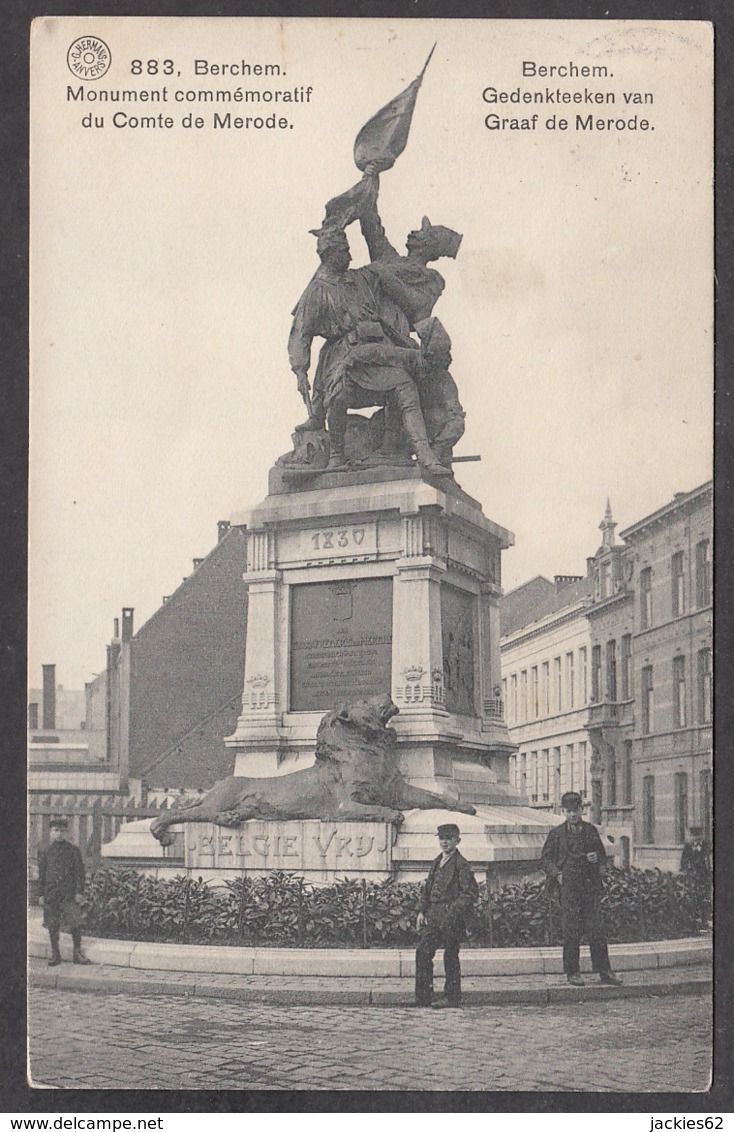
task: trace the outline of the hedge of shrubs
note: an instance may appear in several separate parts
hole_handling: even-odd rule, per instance
[[[273,873],[261,878],[237,878],[220,887],[184,877],[160,881],[129,869],[113,867],[98,870],[91,878],[85,894],[86,933],[99,936],[156,941],[292,947],[379,947],[414,946],[417,938],[414,926],[421,885],[397,882],[371,883],[347,880],[316,888],[294,874]],[[604,910],[609,940],[616,942],[684,937],[706,926],[710,911],[708,890],[694,875],[654,871],[610,869],[605,880]],[[522,881],[489,893],[486,884],[480,886],[481,897],[469,927],[469,946],[533,946],[560,943],[560,910],[557,900],[549,898],[540,882]]]

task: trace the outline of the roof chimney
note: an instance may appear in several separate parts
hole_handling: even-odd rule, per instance
[[[134,608],[128,607],[123,607],[122,612],[122,641],[126,642],[130,641],[133,635],[133,622]]]
[[[229,520],[219,520],[217,524],[218,530],[218,541],[221,541],[230,528],[231,524]]]
[[[56,697],[55,664],[42,665],[43,673],[43,716],[42,725],[44,730],[54,730],[56,727]]]
[[[203,558],[193,558],[193,569],[195,570],[200,567],[204,560]]]
[[[582,581],[582,576],[574,575],[554,575],[554,583],[557,589],[574,582]]]

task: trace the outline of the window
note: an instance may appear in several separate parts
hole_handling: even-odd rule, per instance
[[[501,683],[502,691],[502,703],[505,707],[505,710],[507,710],[507,679],[503,678]]]
[[[543,714],[547,717],[550,713],[550,676],[549,661],[544,661],[542,665],[542,692]]]
[[[530,773],[531,799],[534,803],[538,801],[539,785],[538,760],[538,752],[533,750],[530,754]]]
[[[679,844],[684,844],[688,827],[688,777],[685,772],[675,773],[674,807],[674,839]]]
[[[696,573],[696,603],[699,608],[710,604],[711,598],[710,540],[703,540],[697,544],[695,553]]]
[[[526,753],[521,753],[520,758],[520,783],[519,783],[522,796],[526,798],[528,790],[527,758]]]
[[[588,783],[587,742],[583,741],[579,743],[579,774],[578,781],[575,788],[585,797],[588,790]]]
[[[528,717],[527,713],[528,705],[528,677],[527,670],[523,670],[520,675],[520,721],[525,722]]]
[[[611,562],[607,559],[601,563],[600,570],[600,595],[601,599],[611,596],[612,589],[611,584]]]
[[[545,802],[549,802],[550,790],[549,779],[550,779],[549,756],[549,750],[545,749],[541,751],[541,775],[540,790],[541,800]]]
[[[517,674],[512,674],[510,678],[510,697],[509,712],[511,719],[511,723],[514,724],[518,722],[517,682]]]
[[[702,724],[709,724],[712,719],[712,653],[710,648],[704,648],[698,652],[697,663],[698,703],[698,721]]]
[[[642,842],[649,844],[654,844],[655,822],[655,804],[654,777],[651,775],[645,775],[642,781]]]
[[[607,699],[611,702],[616,702],[617,698],[617,676],[616,653],[616,640],[609,640],[606,646],[606,665],[607,687]]]
[[[592,649],[592,689],[591,700],[594,704],[600,702],[601,696],[601,645],[594,645]]]
[[[531,710],[532,718],[538,719],[539,714],[539,676],[538,667],[534,666],[531,671]]]
[[[582,707],[588,703],[588,685],[587,662],[587,648],[582,646],[579,650],[579,680],[580,700]]]
[[[640,571],[640,623],[643,630],[652,626],[652,570],[649,566]]]
[[[631,634],[625,634],[621,639],[621,697],[622,701],[631,699],[633,695],[632,684],[632,650],[631,645],[632,639]]]
[[[671,592],[672,616],[675,617],[680,615],[685,612],[684,565],[684,553],[681,551],[672,555],[671,562]]]
[[[610,746],[607,749],[606,769],[607,773],[607,807],[615,807],[617,803],[617,780],[616,751],[614,747]]]
[[[705,840],[711,845],[712,805],[711,782],[711,769],[705,769],[700,772],[699,781],[700,813],[701,824],[703,827]]]
[[[674,726],[679,727],[686,727],[686,689],[685,658],[682,654],[673,658],[673,692]]]
[[[561,658],[557,656],[554,660],[554,710],[558,712],[562,711],[562,687]]]
[[[560,747],[553,748],[553,758],[554,762],[553,769],[553,802],[556,807],[560,806],[561,790],[561,777],[562,773],[561,762],[561,751]],[[572,768],[572,747],[566,749],[569,751],[569,768]]]
[[[622,803],[625,805],[632,805],[633,794],[632,785],[632,741],[626,740],[623,745],[622,776],[623,780],[622,785]]]
[[[642,688],[641,721],[643,734],[648,734],[654,729],[654,704],[653,671],[652,666],[647,666],[642,669],[641,676]]]
[[[569,651],[566,655],[566,676],[567,698],[567,707],[571,710],[574,706],[574,653]]]

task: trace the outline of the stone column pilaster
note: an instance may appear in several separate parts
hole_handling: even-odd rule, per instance
[[[440,582],[445,572],[445,562],[425,552],[424,517],[420,514],[403,516],[403,557],[397,560],[393,592],[393,698],[400,709],[403,722],[444,718],[448,715],[444,706]]]
[[[247,572],[242,576],[248,587],[247,636],[242,707],[235,733],[226,740],[229,746],[268,748],[276,751],[280,736],[281,715],[285,698],[285,689],[281,688],[282,676],[279,623],[280,608],[283,597],[282,572],[273,568],[274,554],[272,531],[265,529],[248,531]],[[247,768],[238,766],[237,773],[247,773]]]

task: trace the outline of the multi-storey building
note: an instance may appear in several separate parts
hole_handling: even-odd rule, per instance
[[[560,791],[580,789],[590,807],[590,817],[615,839],[621,863],[676,870],[689,826],[701,825],[710,837],[712,773],[712,483],[689,492],[676,495],[672,502],[623,531],[618,544],[609,503],[601,526],[603,543],[588,561],[585,579],[556,578],[555,584],[539,577],[505,596],[501,605],[503,686],[511,740],[519,747],[512,764],[513,781],[533,805],[557,808]]]
[[[590,597],[591,583],[589,577],[557,576],[552,583],[541,576],[507,594],[501,605],[503,636],[501,646],[504,698],[510,740],[519,748],[510,759],[511,782],[531,805],[559,811],[561,793],[572,789],[589,794],[591,749],[586,724],[590,674],[589,626],[585,614]]]
[[[701,824],[710,836],[712,796],[712,486],[710,482],[690,492],[677,494],[671,503],[620,533],[626,544],[624,555],[628,586],[632,591],[632,661],[635,707],[634,724],[629,737],[632,743],[632,785],[635,863],[645,867],[677,868],[688,827]]]

